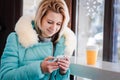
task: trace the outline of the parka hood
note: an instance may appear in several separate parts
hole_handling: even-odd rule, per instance
[[[32,16],[22,16],[18,21],[16,24],[15,29],[16,32],[18,36],[18,39],[22,46],[26,48],[30,47],[38,43],[38,41],[39,41],[37,32],[33,29],[33,27],[31,23],[32,20],[34,20],[34,17]],[[64,27],[64,29],[61,34],[65,37],[65,47],[66,45],[65,51],[65,55],[70,56],[71,56],[74,50],[75,50],[76,44],[76,38],[74,34],[68,27]]]

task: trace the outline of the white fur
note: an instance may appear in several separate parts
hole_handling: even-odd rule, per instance
[[[16,25],[15,30],[18,36],[19,41],[23,47],[24,46],[26,48],[27,48],[34,45],[35,44],[37,44],[39,39],[38,40],[38,35],[34,29],[32,28],[31,21],[35,19],[34,18],[29,16],[24,16],[20,18]],[[67,27],[65,27],[63,33],[64,38],[65,36],[65,47],[66,45],[65,51],[65,55],[70,56],[71,56],[76,46],[76,38],[73,32]]]
[[[76,46],[76,38],[73,32],[67,27],[66,27],[63,33],[63,34],[65,37],[65,44],[66,46],[65,51],[65,55],[71,56]]]
[[[32,27],[31,23],[32,17],[28,16],[30,17],[26,16],[24,16],[20,18],[16,25],[15,30],[18,35],[18,39],[21,44],[26,48],[27,48],[39,42],[37,41],[39,40],[37,36],[39,35],[36,33],[36,32]]]

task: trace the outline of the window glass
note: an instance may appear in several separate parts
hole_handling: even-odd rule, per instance
[[[78,43],[76,51],[76,56],[78,56],[80,58],[85,58],[81,60],[85,60],[83,62],[87,63],[85,62],[86,60],[86,46],[92,44],[93,44],[97,45],[99,49],[98,54],[98,60],[102,61],[100,60],[102,60],[103,48],[103,33],[104,17],[104,0],[78,0],[77,19],[77,27],[76,31],[77,37],[77,43]],[[90,80],[92,79],[88,79],[84,78],[80,79],[80,77],[77,77],[77,80]]]
[[[31,15],[34,15],[36,11],[38,5],[41,0],[23,0],[23,15],[29,15],[27,14]]]
[[[100,58],[97,58],[102,60],[102,56],[103,52],[102,47],[103,49],[103,30],[104,14],[104,0],[78,0],[79,4],[78,5],[78,10],[77,25],[77,39],[78,43],[76,56],[77,55],[78,57],[79,55],[81,59],[83,55],[84,57],[86,54],[85,55],[86,51],[86,48],[87,44],[94,44],[98,45],[99,49],[98,56]]]
[[[113,40],[114,38],[113,42],[114,40],[113,47],[113,52],[114,54],[118,54],[119,56],[115,55],[117,56],[114,56],[114,58],[119,58],[118,59],[120,62],[120,0],[115,0],[114,7],[114,15],[115,13],[114,18],[114,33],[113,37],[114,35]],[[116,61],[117,59],[114,60]]]

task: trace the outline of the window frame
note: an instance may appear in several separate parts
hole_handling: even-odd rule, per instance
[[[113,62],[113,57],[118,54],[114,54],[113,56],[113,34],[114,30],[113,32],[114,26],[114,1],[116,0],[105,0],[105,4],[103,5],[105,5],[104,10],[104,27],[103,25],[104,28],[103,33],[104,31],[103,36],[103,61],[106,61]],[[76,34],[77,37],[77,33],[76,26],[77,28],[76,24],[77,26],[77,20],[76,22],[77,18],[77,12],[78,4],[77,6],[78,0],[72,0],[72,19],[71,28]]]

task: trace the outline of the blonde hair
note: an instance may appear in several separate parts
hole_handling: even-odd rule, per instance
[[[39,34],[40,30],[38,30],[41,28],[41,24],[42,18],[46,15],[49,10],[50,10],[57,13],[61,13],[63,16],[63,23],[60,31],[58,35],[60,36],[57,38],[61,38],[60,37],[63,33],[64,27],[67,27],[69,20],[69,14],[67,6],[64,0],[42,0],[38,7],[35,18],[35,23],[36,27],[35,27],[37,30]],[[39,28],[38,27],[39,25]]]

